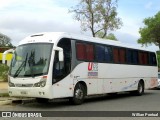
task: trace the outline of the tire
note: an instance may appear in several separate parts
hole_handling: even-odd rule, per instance
[[[45,98],[36,98],[36,101],[39,103],[48,103],[49,100]]]
[[[74,94],[72,98],[69,98],[70,103],[75,105],[79,105],[83,103],[85,96],[85,89],[83,85],[82,84],[78,84],[75,86],[74,93]]]
[[[135,91],[130,92],[135,95],[140,96],[144,94],[144,84],[141,80],[138,84],[137,90]]]

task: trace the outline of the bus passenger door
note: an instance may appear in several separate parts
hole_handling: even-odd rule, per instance
[[[58,52],[59,51],[55,51],[55,55],[53,69],[53,74],[52,83],[54,87],[53,88],[54,96],[59,97],[65,97],[71,95],[72,92],[70,88],[72,88],[73,84],[73,82],[70,77],[71,67],[71,40],[69,39],[64,38],[62,39],[61,39],[57,45],[57,46],[62,48],[63,50],[64,57],[64,61],[59,61]]]

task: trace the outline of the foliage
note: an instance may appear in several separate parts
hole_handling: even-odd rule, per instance
[[[116,12],[117,5],[117,1],[119,0],[80,0],[80,2],[77,6],[70,8],[72,9],[68,11],[72,13],[73,11],[75,20],[77,20],[81,22],[81,27],[83,31],[85,31],[89,30],[92,32],[92,36],[95,37],[98,32],[102,32],[104,34],[100,37],[103,38],[108,35],[107,34],[109,30],[114,31],[112,30],[118,29],[121,27],[122,23],[121,19],[117,17],[117,10]]]
[[[113,33],[109,33],[108,35],[104,37],[104,39],[108,39],[117,41],[117,39]],[[98,32],[97,35],[97,37],[102,38],[103,33],[102,32]]]
[[[0,93],[0,97],[9,97],[9,94],[7,93]]]
[[[157,56],[158,68],[160,68],[160,51],[157,51]]]
[[[109,33],[111,34],[108,34],[107,39],[113,40],[117,41],[117,39],[113,33]]]
[[[0,34],[0,47],[13,47],[12,42],[11,44],[11,39],[7,36],[1,33]]]
[[[160,48],[160,10],[155,16],[147,18],[145,18],[143,22],[145,25],[144,27],[139,29],[139,34],[140,32],[141,37],[138,41],[138,43],[143,44],[141,45],[146,45],[154,43],[155,45],[159,46],[159,50]]]
[[[9,67],[8,66],[4,64],[0,64],[0,79],[2,79],[4,81],[8,81],[8,73]]]

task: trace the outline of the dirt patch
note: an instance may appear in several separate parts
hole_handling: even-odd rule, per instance
[[[8,89],[8,82],[0,82],[0,89]]]

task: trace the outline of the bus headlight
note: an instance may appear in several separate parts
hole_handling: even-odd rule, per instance
[[[47,77],[43,77],[40,81],[40,82],[34,84],[34,87],[45,87],[46,83]]]
[[[34,87],[45,87],[46,83],[46,80],[42,80],[39,82],[34,84]]]
[[[10,78],[8,78],[8,83],[9,87],[15,87],[15,84],[10,81]]]

